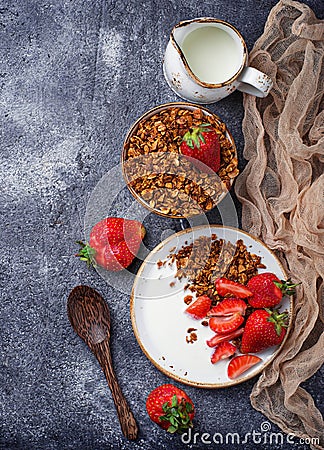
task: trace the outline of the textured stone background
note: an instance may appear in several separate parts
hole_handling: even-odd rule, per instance
[[[162,449],[205,448],[207,445],[183,445],[178,437],[169,436],[151,423],[145,412],[145,398],[152,388],[169,380],[153,367],[141,351],[133,335],[129,315],[128,281],[119,290],[109,285],[95,271],[89,272],[73,255],[76,251],[75,240],[83,236],[83,221],[89,196],[101,177],[118,165],[124,136],[132,122],[151,106],[178,99],[168,88],[163,78],[161,62],[172,26],[180,20],[202,16],[214,16],[230,21],[243,33],[249,49],[262,32],[268,14],[276,0],[197,1],[193,0],[101,1],[85,0],[9,1],[0,4],[1,61],[0,78],[1,161],[0,220],[1,239],[0,404],[0,449]],[[66,313],[66,299],[71,288],[80,283],[88,284],[99,290],[107,300],[111,308],[113,332],[113,354],[117,377],[141,427],[138,442],[129,443],[122,437],[111,397],[102,372],[94,357],[70,327]],[[185,388],[196,404],[197,411],[196,428],[197,432],[236,432],[243,436],[254,429],[258,431],[265,418],[250,407],[249,395],[255,379],[236,387],[214,391]],[[227,123],[234,136],[241,156],[243,145],[241,122],[243,116],[242,95],[238,92],[212,107]],[[170,229],[176,231],[180,228],[179,222],[148,215],[144,221],[148,229],[147,248],[153,248]],[[319,406],[323,403],[323,381],[319,372],[304,384]],[[114,207],[117,213],[134,201],[125,189]],[[323,1],[308,0],[318,16],[323,16]],[[271,448],[292,448],[289,444],[271,446]],[[245,449],[260,448],[255,444],[247,444]],[[303,445],[296,444],[293,448],[302,449]]]

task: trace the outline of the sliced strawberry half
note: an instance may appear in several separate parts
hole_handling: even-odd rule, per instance
[[[210,339],[206,341],[207,345],[210,347],[214,347],[221,343],[222,342],[229,341],[238,337],[243,334],[244,330],[244,328],[239,328],[231,333],[225,334],[217,334]]]
[[[235,282],[226,278],[219,278],[215,280],[215,285],[217,292],[220,296],[224,296],[229,294],[239,298],[247,298],[253,295],[253,293],[245,286],[237,282]]]
[[[253,366],[262,361],[262,359],[257,356],[248,354],[249,355],[240,355],[233,358],[229,363],[227,373],[228,371],[228,377],[231,379],[235,379],[238,377]]]
[[[244,320],[243,316],[239,313],[235,313],[235,314],[224,316],[218,316],[212,317],[209,321],[209,326],[214,332],[222,334],[227,334],[239,328],[241,324],[242,324]]]
[[[196,319],[203,319],[207,314],[211,307],[211,300],[208,296],[204,295],[199,297],[184,311],[189,314]]]
[[[228,358],[234,354],[236,350],[236,346],[227,341],[224,341],[217,345],[211,357],[211,363],[214,364],[220,360]]]
[[[237,298],[228,298],[226,299],[225,299],[219,303],[209,311],[207,315],[210,317],[215,316],[224,316],[239,313],[244,316],[247,306],[247,305],[245,301],[241,299]]]

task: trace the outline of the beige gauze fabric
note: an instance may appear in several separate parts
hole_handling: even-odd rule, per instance
[[[259,237],[276,252],[294,282],[301,282],[294,300],[293,326],[283,349],[273,362],[266,368],[254,387],[250,397],[252,405],[287,433],[291,433],[300,438],[317,439],[310,448],[324,449],[323,428],[323,419],[311,396],[300,385],[318,370],[323,363],[324,357],[323,309],[324,279],[324,118],[324,21],[318,20],[309,6],[290,0],[281,0],[270,12],[263,35],[257,41],[250,55],[250,65],[270,75],[274,82],[274,87],[264,100],[248,95],[244,96],[245,117],[242,124],[245,141],[244,156],[249,162],[237,180],[235,190],[243,209],[242,227],[252,234]]]

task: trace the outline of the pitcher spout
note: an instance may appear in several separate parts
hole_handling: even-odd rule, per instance
[[[182,45],[186,37],[191,30],[192,28],[192,22],[190,21],[182,21],[173,27],[171,34],[171,39],[173,43],[182,55],[183,54],[182,49]]]
[[[206,23],[210,23],[215,21],[215,18],[205,17],[204,18],[200,18],[183,21],[179,22],[178,24],[173,27],[171,34],[171,39],[176,46],[178,46],[179,50],[183,53],[182,49],[182,45],[185,39],[190,32],[198,28],[206,26]]]

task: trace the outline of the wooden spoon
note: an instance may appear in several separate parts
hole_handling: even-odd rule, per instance
[[[110,316],[109,309],[106,303],[99,293],[90,287],[81,285],[74,288],[68,297],[67,306],[68,317],[75,332],[82,338],[92,351],[98,360],[105,375],[115,404],[123,434],[129,439],[136,439],[138,432],[138,428],[134,417],[128,405],[119,385],[113,369],[112,359],[110,349]]]

